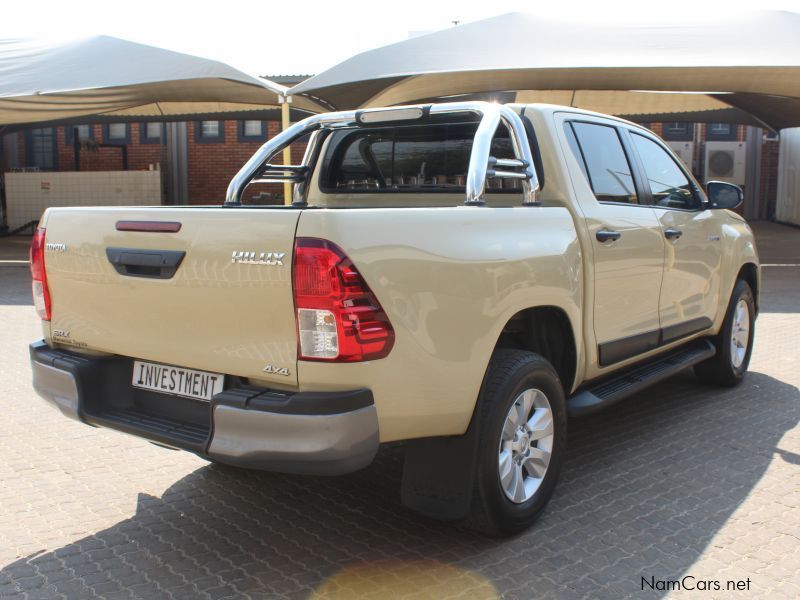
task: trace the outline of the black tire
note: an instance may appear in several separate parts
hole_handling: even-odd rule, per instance
[[[492,535],[510,535],[523,531],[532,525],[545,508],[553,493],[562,463],[566,445],[567,419],[565,394],[558,376],[551,364],[540,355],[520,350],[498,349],[492,357],[477,409],[478,445],[475,480],[471,510],[466,522],[467,526]],[[513,403],[522,392],[530,389],[540,390],[546,397],[551,409],[553,425],[552,449],[549,463],[537,490],[525,502],[515,503],[509,499],[501,486],[498,459],[503,426]]]
[[[713,357],[694,366],[694,370],[697,377],[702,381],[706,383],[719,386],[730,387],[737,385],[741,382],[748,368],[754,339],[755,327],[755,305],[752,290],[747,282],[741,279],[736,282],[729,302],[724,322],[719,334],[712,339],[717,351]],[[735,318],[736,308],[742,299],[746,303],[749,316],[749,335],[743,361],[737,366],[733,359],[731,343]]]

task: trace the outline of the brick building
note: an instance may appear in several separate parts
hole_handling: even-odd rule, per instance
[[[92,190],[96,181],[107,183],[107,178],[92,179],[91,175],[124,171],[157,171],[152,176],[161,180],[161,193],[140,203],[191,204],[219,204],[224,198],[228,183],[236,172],[266,140],[276,135],[281,129],[279,110],[267,110],[214,120],[202,120],[167,123],[153,121],[88,123],[84,122],[52,123],[3,131],[0,127],[0,189],[4,182],[3,172],[40,172],[42,194],[36,199],[37,205],[47,205],[47,194],[55,200],[64,181],[58,174],[80,171],[82,184]],[[242,201],[267,204],[283,202],[283,184],[260,184],[247,187]],[[290,87],[308,76],[275,76],[279,83]],[[128,203],[139,203],[142,199],[129,189],[124,189],[116,203],[132,198]],[[304,143],[292,146],[292,162],[299,162],[303,157]],[[10,225],[5,204],[2,212],[3,220]],[[302,118],[304,114],[292,112],[293,121]],[[277,164],[282,163],[282,155],[272,161]],[[183,181],[182,185],[175,184],[176,178]],[[212,118],[229,115],[208,115]],[[13,177],[8,174],[5,184]]]
[[[28,128],[11,135],[16,146],[16,152],[4,151],[0,157],[0,167],[3,171],[17,169],[38,169],[44,171],[100,171],[165,169],[168,160],[165,142],[166,127],[163,123],[139,122],[134,123],[86,124]],[[255,120],[205,120],[186,122],[188,181],[188,202],[198,204],[222,202],[228,182],[260,145],[280,131],[279,121]],[[282,194],[282,185],[269,185],[250,190],[251,194],[272,194],[272,198]],[[303,147],[297,144],[293,149],[293,161],[302,159]],[[77,129],[79,138],[79,159],[76,163],[74,135]]]
[[[715,179],[726,180],[746,188],[746,179],[743,165],[747,152],[759,152],[758,190],[755,194],[758,204],[750,214],[755,218],[774,219],[778,178],[778,161],[780,145],[778,135],[766,129],[755,129],[756,135],[747,140],[747,126],[727,123],[675,123],[644,124],[664,139],[682,159],[700,182]],[[707,158],[712,157],[715,150],[730,150],[741,160],[740,168],[733,168],[730,177],[721,176],[712,169]],[[686,156],[680,151],[688,146],[691,156]]]
[[[162,203],[218,204],[223,201],[228,183],[232,177],[260,145],[280,131],[280,122],[276,120],[225,119],[187,121],[180,132],[185,141],[185,168],[186,190],[181,198],[172,198],[169,182],[170,158],[166,142],[167,123],[148,122],[56,125],[44,127],[31,127],[4,137],[0,150],[0,172],[17,169],[38,169],[44,171],[76,171],[160,170],[162,175]],[[681,145],[690,147],[691,157],[680,156],[701,182],[706,179],[706,150],[710,141],[745,142],[746,126],[718,123],[703,124],[671,123],[655,123],[648,126],[678,151]],[[769,218],[773,216],[777,190],[778,138],[764,131],[759,135],[761,168],[759,180],[758,216]],[[261,184],[247,187],[244,202],[266,204],[283,202],[283,186],[279,184]],[[302,160],[304,144],[296,144],[292,149],[292,163]],[[79,139],[79,165],[75,157],[75,131]],[[278,156],[274,162],[281,163]]]

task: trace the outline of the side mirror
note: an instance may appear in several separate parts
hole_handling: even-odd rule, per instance
[[[744,198],[742,189],[737,185],[725,182],[717,181],[709,181],[706,185],[706,191],[708,199],[708,207],[712,209],[732,209],[736,208],[742,204]]]

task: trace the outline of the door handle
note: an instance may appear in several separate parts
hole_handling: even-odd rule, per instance
[[[596,232],[596,239],[601,242],[612,241],[616,241],[621,237],[621,233],[617,231],[613,230],[605,229],[601,229]]]
[[[679,239],[682,235],[683,231],[673,228],[669,228],[664,230],[664,234],[667,239],[672,240],[670,241]]]
[[[185,251],[159,250],[148,250],[114,247],[107,247],[106,252],[108,260],[119,274],[126,276],[162,279],[169,279],[174,276],[185,255]]]

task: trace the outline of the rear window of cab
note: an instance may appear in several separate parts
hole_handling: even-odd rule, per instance
[[[364,129],[348,129],[336,131],[332,134],[321,170],[320,189],[326,193],[350,193],[434,192],[455,193],[464,192],[471,150],[477,122],[396,126]],[[497,158],[513,158],[514,154],[507,129],[501,124],[492,142],[491,155]],[[486,192],[519,192],[521,188],[518,179],[488,178]]]

